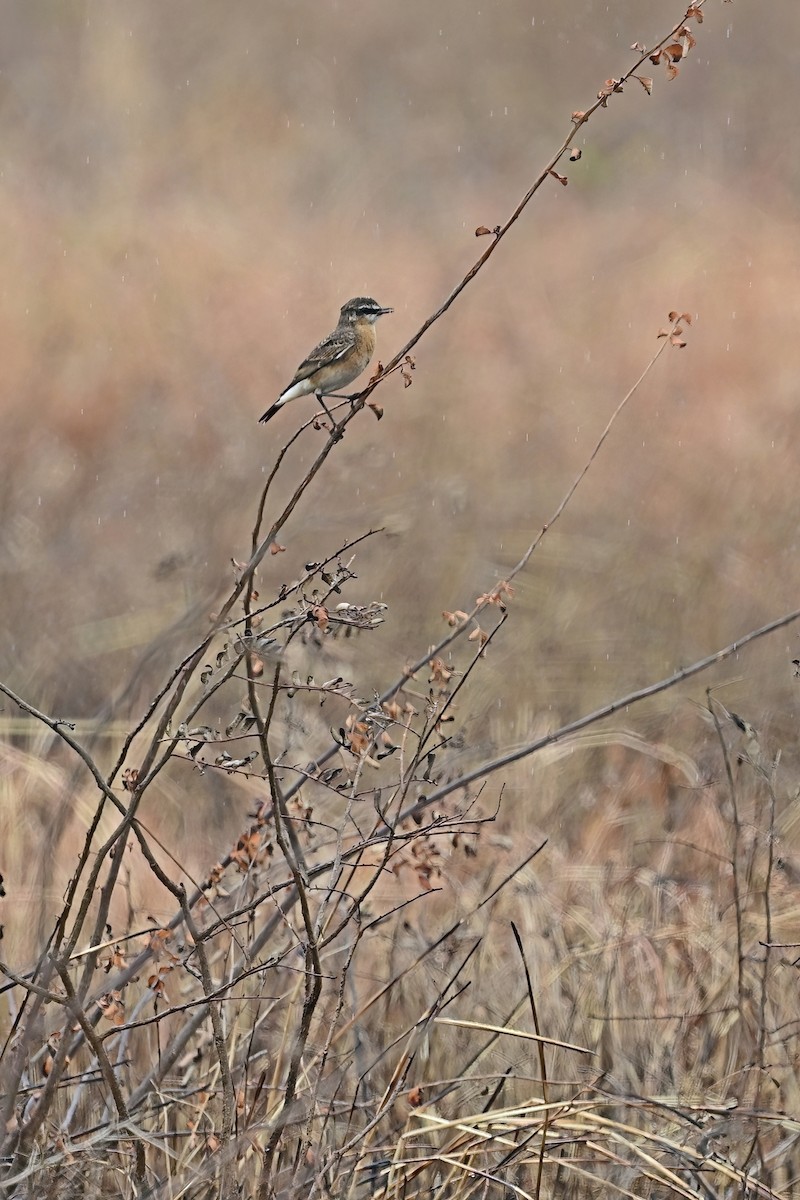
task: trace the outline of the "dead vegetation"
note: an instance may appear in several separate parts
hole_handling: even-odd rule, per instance
[[[574,113],[563,141],[504,223],[478,227],[480,256],[438,307],[338,416],[339,428],[312,412],[266,468],[247,554],[231,557],[229,594],[207,606],[200,586],[162,624],[125,684],[109,689],[100,719],[73,723],[47,704],[47,690],[0,684],[17,715],[1,752],[6,928],[2,961],[2,1187],[8,1196],[428,1197],[784,1197],[794,1194],[799,1173],[797,1110],[797,763],[776,741],[780,719],[764,731],[735,713],[717,667],[747,667],[800,612],[760,622],[656,672],[652,663],[601,703],[574,663],[582,710],[562,716],[541,690],[509,721],[500,704],[531,671],[525,617],[539,562],[606,455],[622,463],[611,447],[631,401],[662,374],[678,382],[693,316],[671,311],[570,475],[524,537],[527,548],[475,587],[448,571],[452,607],[438,607],[434,645],[411,614],[402,630],[403,666],[381,646],[397,616],[390,586],[376,592],[359,574],[363,555],[422,589],[434,554],[386,550],[398,533],[374,499],[371,527],[335,540],[325,526],[327,511],[346,506],[355,466],[336,468],[360,428],[383,416],[384,396],[418,385],[417,348],[472,284],[539,190],[567,180],[576,140],[634,79],[641,102],[659,85],[675,87],[703,16],[702,0],[654,45],[633,47],[633,66],[600,86],[593,106]],[[109,656],[142,639],[126,617],[97,631]],[[300,521],[312,555],[299,559],[287,533]],[[190,573],[190,560],[163,558],[162,580]],[[707,688],[700,704],[677,691],[692,677]],[[649,730],[629,715],[656,700]],[[492,674],[493,661],[508,664],[505,689]],[[69,486],[64,463],[55,490]]]

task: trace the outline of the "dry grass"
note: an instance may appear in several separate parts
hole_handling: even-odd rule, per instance
[[[279,620],[280,659],[260,642],[210,641],[181,699],[173,689],[127,748],[125,769],[171,755],[143,791],[118,771],[104,798],[56,731],[5,702],[0,767],[5,989],[0,994],[5,1187],[9,1194],[372,1197],[792,1196],[798,1188],[796,940],[800,863],[794,627],[642,705],[425,807],[432,789],[710,651],[796,605],[796,167],[775,114],[794,79],[795,6],[775,0],[768,14],[708,6],[699,45],[670,84],[656,67],[653,96],[628,88],[588,128],[567,189],[548,183],[475,283],[417,347],[413,387],[393,377],[377,392],[385,418],[359,413],[278,534],[285,551],[260,562],[257,601],[244,590],[232,615],[273,603],[254,637]],[[626,69],[631,41],[653,39],[636,5],[588,5],[580,31],[574,15],[512,3],[466,16],[455,0],[433,15],[416,0],[346,18],[340,6],[242,4],[222,22],[210,4],[168,11],[145,0],[126,16],[72,4],[21,9],[9,19],[0,261],[4,378],[0,423],[8,452],[1,491],[4,685],[52,718],[67,718],[106,780],[130,730],[181,658],[202,642],[250,551],[255,508],[276,453],[314,406],[303,400],[262,431],[253,422],[347,295],[367,291],[397,310],[379,329],[384,362],[439,303],[483,246],[472,231],[501,221],[606,75]],[[514,566],[584,463],[615,406],[645,365],[670,307],[695,313],[687,349],[665,354],[621,417],[586,479],[517,582],[506,617],[491,605],[479,620],[496,631],[486,658],[462,638],[402,688],[397,711],[373,701],[447,630],[440,613],[470,607]],[[264,532],[328,441],[311,428],[292,447],[268,497]],[[317,602],[388,603],[381,626],[349,636],[304,611]],[[332,588],[316,564],[372,529]],[[304,773],[332,744],[343,744],[308,781]]]
[[[532,1195],[542,1159],[546,1194],[591,1195],[602,1181],[617,1194],[682,1196],[742,1190],[746,1174],[759,1194],[792,1196],[798,1171],[796,1054],[800,1020],[792,950],[764,948],[794,938],[798,916],[795,866],[773,859],[797,810],[789,781],[773,774],[765,748],[724,721],[725,751],[695,713],[687,720],[708,761],[703,765],[620,732],[569,746],[569,755],[511,779],[517,800],[486,825],[486,799],[468,815],[400,836],[383,871],[380,847],[361,849],[371,790],[340,816],[345,799],[322,801],[297,824],[313,911],[327,910],[320,941],[323,988],[304,1053],[299,1090],[288,1114],[280,1100],[304,988],[296,907],[278,918],[286,879],[272,836],[256,845],[253,832],[270,833],[270,821],[251,824],[197,917],[213,976],[222,988],[226,1046],[236,1088],[236,1176],[247,1191],[255,1186],[264,1142],[276,1119],[287,1125],[273,1180],[279,1195],[335,1182],[351,1194],[471,1194],[477,1188],[511,1187]],[[114,975],[146,947],[150,954],[98,1028],[136,1105],[135,1129],[148,1141],[149,1175],[204,1195],[220,1171],[220,1081],[204,1009],[188,1007],[202,1000],[191,941],[159,931],[148,913],[165,905],[134,845],[130,846],[101,967]],[[63,1080],[48,1124],[65,1132],[51,1144],[52,1168],[36,1154],[30,1166],[46,1194],[70,1194],[72,1180],[103,1194],[130,1170],[124,1130],[102,1110],[103,1083],[83,1050]],[[58,906],[56,872],[43,890],[30,853],[31,886],[16,878],[14,898],[26,901],[25,919],[7,929],[7,956],[17,959],[33,928]],[[537,1028],[557,1043],[544,1045],[544,1085],[522,962],[509,931],[514,922],[532,972]],[[47,1008],[29,1071],[39,1082],[58,1015]],[[167,1070],[164,1060],[197,1011],[202,1018]],[[70,781],[53,768],[41,785],[56,796]],[[50,859],[54,867],[74,861],[67,836]],[[23,795],[8,825],[21,849]],[[371,885],[353,925],[348,899]],[[233,793],[252,793],[255,782],[232,776]],[[339,824],[344,873],[331,861]],[[34,756],[16,768],[36,779]],[[245,938],[254,950],[249,969],[240,949]],[[141,1086],[153,1071],[160,1079],[154,1093]],[[533,822],[524,810],[536,801],[540,817]]]

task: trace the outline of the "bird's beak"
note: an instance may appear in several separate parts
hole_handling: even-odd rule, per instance
[[[384,315],[393,313],[394,309],[390,307],[384,307],[380,309],[380,315]]]

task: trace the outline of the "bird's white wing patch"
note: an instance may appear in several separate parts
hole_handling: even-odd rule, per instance
[[[349,342],[340,347],[337,351],[325,359],[326,364],[332,362],[337,361],[346,355],[352,348],[353,343]]]

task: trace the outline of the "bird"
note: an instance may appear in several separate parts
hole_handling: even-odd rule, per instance
[[[392,308],[382,306],[370,297],[354,297],[342,306],[337,327],[315,347],[298,367],[292,380],[275,401],[259,419],[260,423],[266,423],[288,402],[296,398],[314,393],[327,412],[322,396],[334,394],[338,389],[347,385],[363,372],[372,358],[376,343],[375,324],[379,317],[393,312]]]

